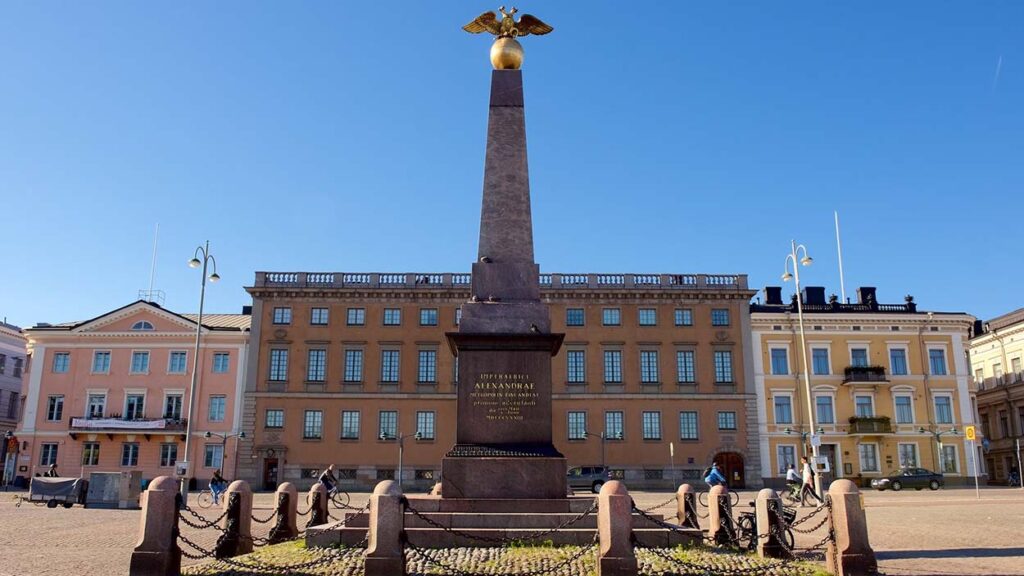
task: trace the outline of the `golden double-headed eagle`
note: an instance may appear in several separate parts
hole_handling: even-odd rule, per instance
[[[501,6],[499,10],[502,16],[500,22],[495,12],[485,12],[463,27],[465,31],[476,34],[484,32],[488,32],[499,38],[514,38],[531,34],[538,35],[543,35],[553,31],[553,27],[543,22],[539,19],[529,14],[524,14],[518,21],[513,17],[517,10],[514,6],[509,12],[505,12],[505,7]]]

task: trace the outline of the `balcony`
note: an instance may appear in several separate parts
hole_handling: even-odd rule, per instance
[[[847,366],[844,371],[844,376],[843,383],[888,383],[889,380],[884,367],[880,366]]]
[[[873,434],[889,434],[893,433],[891,422],[889,417],[851,417],[849,420],[848,434],[855,434],[870,435]]]
[[[985,378],[980,380],[976,378],[975,381],[979,390],[989,390],[1000,387],[1012,385],[1024,381],[1024,372],[1010,372],[1003,375]]]
[[[187,419],[155,418],[126,419],[113,415],[111,417],[101,418],[75,418],[71,419],[70,432],[73,436],[79,433],[103,433],[109,436],[113,434],[139,433],[147,435],[152,434],[185,434]]]

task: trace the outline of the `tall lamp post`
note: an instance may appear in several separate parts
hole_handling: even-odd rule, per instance
[[[385,432],[381,432],[379,437],[381,441],[393,440],[397,440],[399,448],[399,460],[397,473],[399,486],[400,488],[402,485],[403,460],[404,452],[404,439],[411,437],[418,441],[422,439],[422,434],[418,429],[415,433],[403,435],[399,432],[394,436],[389,435]]]
[[[236,434],[219,434],[221,433],[207,431],[204,435],[204,439],[209,439],[214,436],[219,437],[222,441],[222,459],[221,467],[224,468],[224,461],[226,453],[226,443],[228,439],[233,438],[240,440],[245,439],[246,435],[244,431],[242,431]],[[236,453],[238,447],[236,441]]]
[[[937,472],[941,475],[944,475],[943,448],[941,437],[948,434],[949,435],[958,436],[960,433],[956,427],[952,427],[947,430],[931,430],[920,427],[918,431],[921,434],[930,433],[933,437],[937,446],[937,457],[936,464],[938,468]]]
[[[217,282],[220,278],[216,271],[216,260],[209,252],[209,241],[206,241],[205,246],[198,246],[193,257],[188,264],[192,269],[202,266],[202,275],[198,318],[196,324],[196,333],[193,365],[186,424],[185,451],[184,471],[180,489],[183,502],[187,504],[188,486],[193,475],[190,459],[194,409],[198,379],[200,346],[206,281]],[[211,261],[213,265],[213,272],[207,276],[208,265]]]
[[[5,493],[8,490],[11,478],[8,472],[8,460],[14,456],[14,451],[10,450],[9,447],[14,436],[13,431],[7,430],[3,440],[4,444],[3,457],[1,464],[3,465],[3,473],[2,471],[4,489]],[[13,475],[13,468],[11,473]]]
[[[622,436],[621,432],[614,435],[608,435],[604,432],[599,433],[592,433],[585,431],[583,431],[584,436],[592,436],[601,440],[601,466],[606,468],[606,442],[610,439],[617,440],[621,440]]]
[[[803,362],[808,420],[810,430],[815,430],[814,409],[810,385],[809,369],[803,316],[802,297],[800,293],[799,265],[808,266],[814,261],[808,254],[805,246],[791,240],[791,253],[785,257],[783,281],[794,280],[797,296],[797,313],[801,344],[801,354]],[[818,438],[811,434],[811,445],[815,468],[819,457]],[[821,474],[814,473],[815,492],[821,497]],[[798,259],[801,250],[804,256]],[[792,265],[792,274],[789,270]]]

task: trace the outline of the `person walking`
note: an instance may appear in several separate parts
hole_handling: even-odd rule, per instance
[[[807,494],[809,494],[817,500],[820,505],[824,503],[821,497],[814,490],[814,473],[806,456],[802,458],[802,485],[800,493],[800,497],[801,507],[805,506]]]
[[[55,478],[60,476],[59,475],[57,471],[56,464],[51,464],[51,465],[47,472],[44,473],[44,477],[51,477]]]

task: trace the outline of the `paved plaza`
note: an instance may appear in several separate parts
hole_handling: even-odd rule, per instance
[[[882,573],[924,575],[985,574],[1024,575],[1024,546],[1022,520],[1024,516],[1024,491],[1017,489],[991,488],[982,490],[982,500],[977,500],[972,489],[946,489],[941,491],[865,492],[870,535]],[[140,512],[75,508],[50,509],[26,503],[19,507],[14,506],[13,492],[2,496],[0,503],[0,576],[89,575],[126,574],[131,550],[138,536]],[[639,492],[632,494],[639,508],[647,508],[665,502],[672,495],[658,492]],[[255,494],[254,516],[265,517],[270,514],[273,494]],[[183,534],[210,548],[216,538],[209,529],[202,534],[183,526]],[[822,538],[823,528],[812,534],[798,534],[797,546],[808,546]],[[352,505],[365,505],[368,494],[353,494]],[[754,499],[754,492],[741,493],[741,507]],[[255,535],[265,535],[270,525],[254,525]],[[656,511],[671,517],[675,509],[671,506]],[[215,517],[212,510],[204,510],[204,516]],[[809,508],[800,511],[799,518],[808,512]]]

